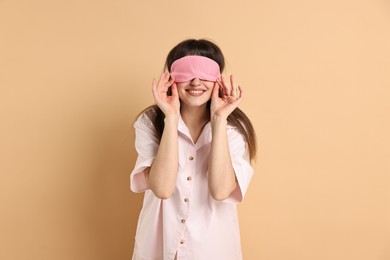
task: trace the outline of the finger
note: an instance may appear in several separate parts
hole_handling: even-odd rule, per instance
[[[221,78],[218,78],[216,81],[216,82],[218,85],[219,86],[218,91],[218,97],[222,97],[226,94],[224,94],[224,89],[222,85]]]
[[[171,87],[172,97],[178,97],[178,92],[176,83],[173,83]]]
[[[152,91],[155,102],[158,103],[161,98],[161,93],[159,91],[159,87],[156,81],[156,79],[153,79],[152,84]]]
[[[235,99],[237,91],[237,90],[234,84],[233,75],[230,75],[231,91],[230,95],[234,97]]]
[[[238,87],[239,92],[240,92],[238,97],[236,98],[232,98],[231,101],[230,105],[232,105],[234,107],[238,107],[239,103],[241,102],[244,95],[243,93],[243,89],[239,86]]]
[[[171,87],[174,83],[175,79],[173,76],[168,82],[164,84],[164,86],[163,90],[165,94],[168,94],[170,86]],[[172,88],[170,94],[172,95]]]
[[[169,71],[167,71],[166,70],[164,79],[167,81],[169,81],[170,75]]]
[[[155,95],[157,92],[157,87],[156,80],[157,79],[153,78],[152,85],[152,91]]]
[[[239,95],[238,99],[242,99],[244,96],[244,92],[241,86],[238,86],[239,94]]]
[[[165,72],[162,76],[162,77],[159,83],[159,91],[162,93],[167,93],[168,89],[171,85],[173,83],[173,79],[169,80],[169,72]]]
[[[216,82],[218,83],[219,87],[219,95],[220,93],[219,97],[221,97],[225,95],[224,93],[224,89],[220,78],[218,78]]]
[[[224,96],[229,95],[228,93],[229,93],[228,87],[227,87],[225,82],[224,77],[221,77],[222,92]]]
[[[163,72],[165,73],[162,73],[160,77],[159,82],[163,82],[166,81],[167,76],[167,72]]]
[[[157,83],[156,90],[158,93],[162,92],[162,83],[164,80],[164,79],[166,72],[165,72],[161,74],[160,77],[160,78]]]
[[[172,77],[169,81],[165,83],[165,87],[167,88],[171,86],[174,82],[175,78]]]
[[[226,95],[231,96],[231,93],[232,87],[230,83],[227,83],[225,80]]]
[[[221,86],[220,85],[218,81],[216,81],[213,87],[212,95],[212,99],[218,99],[219,95],[219,90]]]
[[[175,77],[174,78],[172,75],[171,80],[172,81],[171,86],[174,82],[175,84]]]

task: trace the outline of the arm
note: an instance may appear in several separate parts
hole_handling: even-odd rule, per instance
[[[153,79],[153,92],[154,98],[158,106],[165,113],[164,130],[160,142],[156,157],[154,160],[150,169],[146,170],[146,178],[150,188],[157,197],[161,199],[166,199],[171,196],[175,188],[178,171],[178,134],[177,130],[180,110],[180,104],[177,91],[177,87],[173,78],[169,81],[169,72],[162,74],[158,83]],[[171,86],[172,92],[171,96],[167,96],[168,87]]]
[[[211,120],[212,134],[212,140],[210,156],[209,167],[208,179],[209,187],[212,197],[216,200],[220,201],[226,199],[235,189],[237,184],[235,174],[230,156],[226,128],[227,124],[227,120],[218,116],[214,116]]]
[[[230,155],[226,128],[227,124],[227,118],[232,111],[237,107],[243,96],[242,90],[238,85],[238,89],[241,94],[236,98],[237,89],[234,85],[232,76],[230,77],[231,83],[230,87],[225,84],[224,80],[220,81],[218,80],[215,85],[213,90],[210,113],[211,113],[212,140],[210,156],[208,177],[209,189],[213,198],[220,201],[226,199],[236,189],[237,182]],[[222,97],[219,97],[219,88],[222,88]]]
[[[150,188],[157,197],[161,199],[166,199],[170,197],[174,190],[176,184],[176,180],[178,171],[178,134],[177,132],[178,118],[172,117],[166,117],[164,123],[165,121],[165,126],[156,157],[153,162],[152,166],[147,170],[146,175]]]

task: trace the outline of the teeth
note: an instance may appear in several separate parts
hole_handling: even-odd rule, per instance
[[[190,90],[188,91],[192,94],[199,94],[203,92],[202,90]]]

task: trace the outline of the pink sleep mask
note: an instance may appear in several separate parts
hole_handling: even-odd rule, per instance
[[[189,55],[191,56],[185,56],[181,58],[174,61],[171,66],[171,76],[175,78],[175,82],[186,82],[190,81],[195,78],[198,78],[202,80],[210,81],[215,82],[220,76],[220,69],[218,63],[211,59],[207,57],[201,56],[195,56]]]

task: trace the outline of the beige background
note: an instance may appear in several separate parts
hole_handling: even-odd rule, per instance
[[[383,0],[348,1],[344,0],[312,1],[306,0],[240,1],[132,1],[116,0],[20,1],[0,0],[0,260],[34,259],[39,260],[89,260],[130,259],[138,215],[144,195],[129,192],[129,175],[135,160],[133,121],[140,110],[153,102],[150,88],[152,78],[160,75],[167,52],[178,42],[189,37],[213,39],[224,51],[227,61],[227,75],[232,72],[245,89],[246,95],[241,107],[251,118],[258,133],[259,155],[255,166],[255,174],[244,202],[239,207],[244,260],[390,260],[390,252],[390,2]]]

